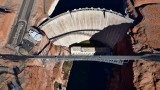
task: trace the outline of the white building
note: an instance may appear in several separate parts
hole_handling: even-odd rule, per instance
[[[78,46],[75,46],[71,47],[71,55],[107,55],[111,54],[111,50],[109,48],[105,47],[84,47]]]

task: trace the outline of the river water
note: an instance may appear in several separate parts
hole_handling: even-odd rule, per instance
[[[110,10],[110,9],[114,11],[119,12],[123,14],[124,14],[123,5],[124,7],[123,2],[123,0],[59,0],[59,1],[56,7],[54,12],[52,13],[51,17],[53,17],[60,14],[65,12],[69,10],[71,11],[75,9],[84,8],[88,7],[89,8],[93,7],[96,8],[104,8]]]

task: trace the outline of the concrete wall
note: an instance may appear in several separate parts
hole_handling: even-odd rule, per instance
[[[109,26],[118,25],[122,24],[123,23],[129,23],[126,25],[121,27],[123,28],[113,28],[113,29],[117,29],[116,31],[114,30],[113,30],[114,32],[112,33],[114,37],[115,32],[116,34],[118,29],[124,36],[123,32],[124,33],[126,33],[130,25],[128,24],[132,22],[132,20],[127,18],[126,18],[119,14],[112,11],[103,10],[99,9],[78,9],[80,10],[75,10],[71,12],[68,12],[70,11],[61,14],[53,18],[52,18],[41,26],[41,29],[45,32],[49,39],[50,38],[69,32],[79,30],[87,30],[85,31],[81,31],[81,34],[74,33],[66,35],[63,37],[53,42],[53,43],[57,45],[68,46],[74,43],[78,43],[85,40],[88,40],[94,35],[100,31],[102,31]],[[109,38],[104,34],[103,33],[103,37],[99,37],[104,40],[103,38]],[[115,37],[119,37],[115,39],[117,39],[120,37],[118,36]],[[111,47],[114,45],[110,45]],[[110,34],[112,32],[111,30]],[[103,42],[104,43],[107,41]],[[101,39],[100,41],[102,41]],[[94,31],[91,31],[92,30]],[[95,31],[96,30],[98,31]]]

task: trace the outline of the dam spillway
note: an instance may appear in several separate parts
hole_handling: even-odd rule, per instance
[[[97,8],[82,8],[75,10],[66,12],[56,16],[50,19],[46,22],[41,25],[40,27],[46,34],[48,38],[52,38],[54,40],[52,40],[55,45],[69,46],[74,43],[78,43],[82,41],[91,39],[91,38],[101,42],[105,44],[107,44],[111,47],[113,47],[120,38],[121,36],[125,34],[130,26],[130,22],[131,24],[133,20],[130,19],[125,17],[118,13],[108,10]],[[113,41],[116,43],[108,43],[108,41]],[[115,38],[111,38],[112,36],[117,37]],[[120,24],[124,24],[125,22],[125,26]],[[107,31],[108,27],[113,27],[108,29]],[[99,33],[98,36],[95,34]],[[114,27],[119,26],[116,28]]]

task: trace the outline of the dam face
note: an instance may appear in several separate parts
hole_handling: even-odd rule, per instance
[[[40,26],[43,31],[45,32],[48,37],[48,38],[52,39],[53,43],[56,45],[60,45],[70,47],[68,46],[74,43],[78,43],[82,41],[91,39],[99,41],[111,47],[115,47],[114,46],[123,36],[127,31],[129,27],[132,20],[128,18],[126,18],[119,13],[104,9],[96,8],[79,8],[81,9],[76,9],[71,11],[65,12],[52,18]],[[118,38],[112,38],[112,36],[116,37]],[[104,40],[105,38],[105,42]]]

